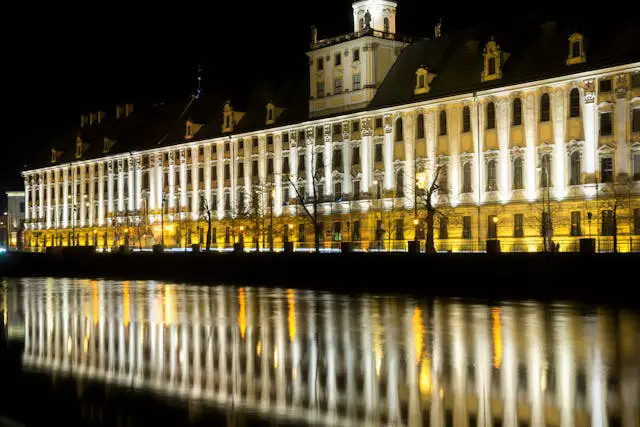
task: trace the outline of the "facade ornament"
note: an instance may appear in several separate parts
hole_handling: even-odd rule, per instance
[[[588,103],[592,103],[595,102],[596,97],[595,92],[595,83],[594,79],[589,79],[584,81],[584,102],[588,104]]]
[[[361,120],[361,133],[363,137],[372,136],[373,132],[371,120],[371,118],[365,118]]]
[[[342,137],[344,141],[346,141],[350,140],[351,132],[350,126],[350,122],[348,121],[343,121],[342,124]]]
[[[179,160],[181,164],[187,163],[186,162],[186,151],[183,149],[181,149],[179,153]]]
[[[118,173],[122,173],[124,170],[124,163],[122,159],[118,159],[117,163],[117,167]]]
[[[175,153],[173,150],[169,152],[169,163],[170,165],[174,165],[175,163]]]
[[[617,74],[615,80],[615,91],[617,98],[625,98],[627,94],[628,90],[627,79],[627,75],[623,73],[619,74]]]
[[[306,141],[313,142],[314,140],[314,128],[312,127],[307,127],[305,130],[305,137]]]
[[[324,126],[323,133],[324,141],[326,144],[330,144],[332,140],[332,128],[330,124],[325,124]]]
[[[385,114],[383,118],[384,122],[384,132],[387,133],[391,133],[393,128],[392,119],[393,121],[391,114]]]
[[[111,160],[107,162],[107,166],[108,174],[112,174],[113,172],[113,160],[112,162]]]

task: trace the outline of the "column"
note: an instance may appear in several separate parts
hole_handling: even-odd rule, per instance
[[[32,210],[31,214],[32,218],[36,223],[38,219],[37,203],[38,199],[37,194],[38,183],[38,179],[37,175],[35,175],[31,177],[32,202]]]
[[[333,194],[332,177],[332,171],[333,167],[332,158],[332,126],[327,123],[324,127],[324,160],[325,164],[324,171],[324,177],[325,181],[324,186],[324,195],[329,195]]]
[[[109,217],[114,211],[114,190],[113,161],[109,160],[107,163],[107,216]]]
[[[147,171],[149,179],[148,200],[148,210],[152,211],[157,209],[156,198],[157,193],[156,188],[156,174],[155,170],[156,166],[155,154],[148,154],[148,162]]]
[[[393,162],[394,153],[393,142],[393,135],[392,126],[390,125],[384,127],[384,144],[383,148],[384,174],[384,183],[383,190],[391,192],[394,187],[393,183],[394,179]],[[364,138],[363,136],[361,146],[364,145]],[[368,119],[369,123],[373,119]],[[385,123],[387,120],[385,116]],[[364,163],[363,165],[363,172],[364,170]],[[361,163],[362,161],[362,155],[361,157]],[[362,183],[361,188],[362,190]]]
[[[192,168],[191,172],[192,186],[192,196],[190,209],[191,211],[191,216],[193,220],[196,220],[198,216],[199,209],[198,209],[200,201],[199,194],[199,162],[198,147],[192,147],[191,150]]]
[[[510,115],[510,103],[508,98],[501,98],[496,102],[497,110],[497,133],[499,150],[498,159],[498,188],[500,200],[503,204],[509,201],[511,197],[509,174],[510,167],[509,154],[509,148],[511,124]]]
[[[30,216],[29,201],[30,191],[31,189],[29,183],[30,185],[30,178],[29,176],[25,176],[24,183],[24,189],[25,197],[24,195],[25,211],[25,221],[27,224],[30,219],[31,215]]]
[[[221,219],[224,217],[225,205],[225,198],[224,189],[225,185],[224,168],[224,143],[218,143],[215,148],[217,156],[218,184],[218,218]]]
[[[117,198],[117,212],[121,215],[125,210],[125,206],[124,199],[125,195],[124,190],[124,159],[118,159],[117,164],[118,179]]]
[[[362,175],[360,186],[360,191],[365,194],[369,194],[371,192],[370,187],[372,183],[372,178],[371,174],[372,168],[372,162],[370,156],[370,147],[373,142],[373,127],[372,118],[366,118],[361,120],[361,134],[360,155]],[[390,131],[385,126],[385,134]],[[392,152],[391,157],[392,159]]]
[[[98,226],[105,226],[105,220],[104,197],[104,162],[99,162],[97,168],[98,166],[98,180],[97,184],[98,190]]]
[[[52,225],[52,171],[47,171],[46,174],[46,229],[50,229]]]
[[[306,153],[305,157],[306,165],[306,192],[310,199],[313,195],[313,176],[315,172],[315,158],[314,154],[315,140],[315,133],[314,128],[307,128],[305,132],[306,140],[305,149],[306,147]]]
[[[136,209],[136,198],[133,193],[137,191],[137,187],[134,173],[135,165],[135,159],[130,156],[127,160],[127,164],[128,178],[127,176],[128,183],[127,187],[128,191],[127,198],[128,196],[128,205],[127,210],[130,212],[134,212]]]
[[[470,106],[471,124],[472,137],[473,135],[474,157],[472,178],[472,183],[474,191],[474,199],[477,204],[481,204],[484,198],[482,196],[484,193],[482,184],[484,179],[484,171],[483,167],[484,161],[483,149],[484,145],[484,118],[485,114],[484,103],[481,103],[479,100]],[[479,239],[480,235],[475,237]],[[479,222],[480,218],[477,219]]]
[[[455,207],[459,202],[459,195],[461,187],[460,182],[461,173],[460,170],[460,153],[461,117],[460,119],[461,110],[459,106],[455,105],[451,105],[446,109],[447,117],[447,132],[450,151],[450,164],[449,183],[450,181],[449,197],[450,203]],[[434,133],[433,140],[435,142],[435,113],[432,113],[431,123],[426,126],[432,126],[432,132]],[[428,155],[431,159],[431,155],[428,150]],[[433,149],[435,154],[435,144]]]
[[[211,185],[212,181],[211,170],[211,145],[207,144],[204,148],[204,168],[205,200],[209,209],[211,209],[212,197],[211,195],[212,191]],[[200,211],[199,207],[200,203],[198,200],[198,209],[196,212]]]
[[[596,98],[595,85],[594,79],[589,79],[584,81],[583,114],[584,142],[584,151],[583,166],[586,177],[586,183],[594,183],[596,166],[596,147],[597,139],[596,132],[597,128],[596,123],[597,118],[596,115],[597,111],[595,102]],[[585,189],[586,191],[591,192]]]
[[[89,205],[88,210],[88,223],[90,227],[94,227],[96,223],[95,212],[95,187],[96,189],[95,180],[95,172],[96,164],[89,164],[88,189],[88,201]]]
[[[526,145],[525,154],[524,175],[525,193],[529,201],[535,200],[537,191],[536,184],[536,144],[537,130],[536,97],[534,93],[528,93],[523,97],[524,101],[523,110],[524,110],[525,140]]]
[[[414,200],[413,196],[415,185],[415,158],[414,154],[415,136],[414,125],[415,115],[409,114],[403,115],[403,140],[405,153],[404,178],[404,201],[403,199],[405,209],[412,209],[414,205]]]
[[[173,210],[176,208],[175,181],[175,151],[171,150],[168,154],[169,155],[168,178],[169,193],[168,198],[168,208]]]
[[[63,186],[63,202],[62,223],[62,227],[67,229],[69,219],[68,212],[69,214],[68,208],[69,204],[69,190],[68,173],[69,171],[67,166],[61,170],[62,174]]]
[[[566,100],[567,96],[566,91],[561,88],[556,88],[551,95],[553,128],[554,136],[553,161],[553,179],[554,191],[556,199],[561,200],[565,197],[567,189],[566,184],[566,155],[565,146],[566,122],[568,115],[566,109]]]
[[[142,211],[142,180],[143,182],[142,175],[143,174],[142,167],[142,160],[140,156],[138,156],[134,159],[135,187],[135,194],[134,198],[135,200],[134,206],[134,210],[138,211]]]
[[[164,179],[164,153],[156,153],[155,169],[155,173],[156,177],[155,181],[156,203],[156,210],[164,210],[165,208],[163,200],[164,196],[164,188],[165,184]]]
[[[85,195],[86,187],[85,189],[86,179],[86,165],[79,165],[79,177],[80,191],[78,196],[77,194],[78,199],[75,203],[80,206],[79,212],[80,216],[78,224],[81,228],[85,226],[86,210],[86,204]]]
[[[274,136],[274,180],[275,196],[273,202],[273,212],[274,216],[280,216],[282,213],[283,200],[282,181],[282,165],[283,161],[282,144],[282,134],[278,134]],[[274,241],[276,236],[275,230],[272,231]],[[291,162],[288,163],[291,169]]]
[[[342,145],[343,169],[343,179],[342,188],[343,194],[352,194],[352,183],[351,164],[352,160],[351,158],[352,154],[351,135],[351,125],[349,121],[344,121],[342,124],[343,146]]]
[[[627,78],[627,74],[618,74],[615,79],[616,85],[615,94],[616,92],[615,123],[615,133],[617,141],[615,165],[617,172],[617,180],[626,180],[629,176],[629,150],[627,137],[629,118],[629,113],[627,93],[628,89]]]
[[[45,174],[41,173],[38,176],[38,194],[39,198],[38,217],[38,222],[41,223],[45,216],[44,213],[45,204],[44,201],[44,175]]]
[[[53,172],[54,186],[54,212],[53,217],[55,228],[59,229],[62,218],[60,216],[60,192],[61,188],[60,177],[60,170],[56,168]],[[25,210],[25,214],[26,212],[29,210]]]

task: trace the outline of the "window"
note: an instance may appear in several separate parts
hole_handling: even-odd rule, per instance
[[[515,98],[512,105],[513,106],[512,117],[512,126],[520,126],[522,123],[522,104],[520,98]]]
[[[273,145],[273,135],[267,135],[266,142],[268,147],[272,147]]]
[[[608,93],[612,91],[612,79],[610,78],[606,78],[608,79],[603,79],[599,81],[599,88],[600,92],[604,93]]]
[[[423,73],[417,75],[417,88],[424,88],[425,86],[425,74]]]
[[[225,243],[230,243],[230,236],[231,238],[230,227],[228,226],[226,227],[225,228]]]
[[[224,169],[224,178],[225,180],[229,180],[230,178],[230,168],[229,164],[225,164]]]
[[[336,241],[340,241],[342,240],[341,227],[341,221],[337,221],[333,223],[333,240]]]
[[[289,161],[289,157],[284,157],[283,160],[282,169],[282,173],[285,174],[289,174],[290,170]]]
[[[323,201],[324,197],[324,186],[323,184],[319,184],[317,185],[317,189],[316,196],[318,201]]]
[[[336,53],[335,56],[335,60],[334,65],[336,66],[340,66],[341,64],[341,55],[340,53]]]
[[[488,75],[492,75],[496,73],[496,61],[495,57],[490,57],[488,60]]]
[[[580,96],[579,91],[577,88],[573,88],[570,92],[570,117],[580,117]]]
[[[212,181],[217,181],[217,167],[215,166],[213,166],[211,171]]]
[[[318,81],[317,84],[317,97],[324,97],[325,93],[324,92],[324,82],[322,81]]]
[[[581,157],[579,151],[575,151],[571,154],[570,161],[570,185],[581,185]]]
[[[383,144],[379,143],[375,145],[374,161],[377,163],[378,162],[382,162],[383,160]]]
[[[472,220],[471,216],[464,216],[462,219],[462,238],[465,239],[471,239],[472,237]]]
[[[544,211],[546,212],[542,212],[541,217],[541,237],[546,237],[552,230],[552,218],[550,214],[551,213]]]
[[[601,213],[602,226],[601,235],[604,236],[613,236],[616,230],[616,226],[612,210],[603,210]]]
[[[354,199],[358,199],[360,195],[360,181],[356,180],[354,181],[353,182],[353,195]]]
[[[462,193],[471,193],[472,191],[472,187],[471,183],[472,177],[472,166],[471,162],[466,162],[463,166],[463,180]]]
[[[230,193],[225,193],[225,210],[230,210],[231,206],[230,195]]]
[[[342,127],[340,123],[335,123],[337,124],[333,124],[332,129],[333,136],[334,135],[340,135],[342,130]]]
[[[316,154],[316,167],[315,165],[316,170],[319,170],[323,168],[324,166],[323,152],[319,152],[317,153]]]
[[[238,178],[244,178],[244,170],[245,166],[244,162],[239,162],[237,167],[238,169]]]
[[[352,122],[352,132],[359,132],[360,130],[360,122],[356,120]]]
[[[253,160],[255,161],[252,161],[252,175],[253,177],[257,177],[259,173],[258,161],[257,160]]]
[[[244,141],[241,139],[239,139],[238,142],[238,150],[243,150],[244,146]]]
[[[403,185],[404,171],[399,169],[396,173],[396,197],[402,197],[404,194],[404,183]]]
[[[497,227],[498,219],[496,215],[489,215],[488,218],[488,231],[487,238],[490,239],[496,239],[497,237]]]
[[[486,128],[489,129],[495,129],[495,106],[493,102],[490,102],[487,106],[487,121]]]
[[[633,233],[636,235],[640,235],[640,208],[635,208],[633,211],[634,225],[634,229]]]
[[[353,224],[353,229],[352,240],[355,241],[360,241],[361,239],[361,224],[360,220],[356,220]]]
[[[332,159],[333,169],[340,168],[342,165],[343,160],[342,157],[342,150],[340,149],[334,149]]]
[[[601,181],[604,183],[608,183],[613,182],[613,158],[608,156],[600,158],[600,165]]]
[[[353,52],[353,61],[359,61],[360,57],[359,52],[360,54],[359,49],[354,49]]]
[[[448,239],[448,218],[446,217],[440,217],[439,220],[439,239]]]
[[[230,150],[230,146],[228,142],[225,142],[224,146],[224,150],[225,152],[229,152]]]
[[[471,127],[470,108],[466,105],[463,109],[463,132],[467,133],[471,131]]]
[[[571,46],[571,56],[575,58],[575,57],[579,57],[581,56],[580,41],[574,41]]]
[[[218,194],[214,193],[212,195],[212,203],[211,210],[216,211],[218,207],[218,200],[217,195]]]
[[[632,158],[633,176],[633,180],[638,181],[640,180],[640,153],[633,153]]]
[[[285,143],[289,143],[289,134],[290,133],[286,132],[282,134],[282,142]]]
[[[441,110],[439,114],[439,136],[443,136],[447,135],[447,115],[445,110]]]
[[[341,78],[336,78],[334,82],[334,92],[337,94],[342,93],[343,89],[343,79]]]
[[[513,237],[524,237],[523,216],[522,214],[517,214],[513,215]]]
[[[298,242],[302,242],[301,243],[305,242],[305,224],[301,223],[302,224],[298,224]]]
[[[198,170],[198,180],[201,185],[204,181],[204,169],[201,165]],[[125,183],[126,185],[126,182]]]
[[[382,117],[376,117],[376,129],[382,129]]]
[[[305,154],[300,154],[298,160],[298,168],[299,172],[301,172],[305,171],[306,165],[305,158]]]
[[[541,157],[540,182],[540,188],[548,188],[551,184],[550,185],[551,169],[551,157],[549,154],[545,154]]]
[[[640,132],[640,108],[636,108],[632,110],[632,132]]]
[[[541,98],[540,103],[540,121],[542,122],[546,122],[550,121],[550,100],[549,95],[548,93],[544,93]]]
[[[631,84],[632,88],[640,88],[640,72],[636,72],[632,74],[631,80]]]
[[[420,139],[425,137],[424,119],[424,115],[423,114],[419,114],[417,119],[416,138]]]
[[[324,133],[324,129],[323,126],[319,126],[315,128],[316,139],[317,138],[323,138]]]
[[[603,136],[607,136],[612,135],[612,129],[611,112],[604,112],[600,113],[600,135]]]
[[[324,62],[322,57],[321,57],[317,59],[317,69],[318,71],[322,71],[324,68]]]
[[[571,224],[570,235],[573,236],[580,236],[582,235],[581,228],[581,212],[579,211],[572,211],[570,215],[571,215]]]
[[[338,201],[342,201],[342,187],[340,182],[336,182],[335,184],[334,182],[334,192],[335,200]]]
[[[273,173],[273,160],[272,158],[268,158],[267,161],[267,173],[268,175],[272,175]]]
[[[518,190],[523,188],[523,159],[520,157],[515,157],[513,164],[513,189]]]
[[[268,108],[267,111],[267,121],[273,121],[273,110],[272,108]]]
[[[353,165],[359,165],[360,163],[360,151],[359,147],[353,147],[352,152],[352,161]]]
[[[395,220],[395,240],[400,241],[404,240],[404,223],[402,218],[400,219]]]
[[[361,79],[360,74],[354,74],[353,77],[353,90],[360,90],[361,86]]]
[[[395,141],[398,142],[403,140],[403,122],[402,118],[398,118],[395,123]]]
[[[437,190],[441,193],[446,193],[448,189],[448,169],[446,164],[440,166],[440,172],[438,182],[439,190]]]
[[[497,181],[496,160],[492,159],[487,162],[487,187],[486,191],[497,191]]]
[[[306,140],[305,130],[301,130],[299,131],[298,132],[298,138],[299,142],[302,142]]]

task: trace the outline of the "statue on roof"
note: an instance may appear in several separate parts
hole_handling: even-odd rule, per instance
[[[364,16],[364,28],[367,29],[371,27],[371,15],[369,11],[367,10]]]
[[[436,39],[440,37],[441,35],[442,19],[441,17],[435,27],[435,37]]]

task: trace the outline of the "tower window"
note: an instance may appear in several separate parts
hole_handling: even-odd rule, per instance
[[[496,72],[496,59],[493,57],[492,57],[488,59],[488,74],[491,75],[495,74]]]
[[[522,121],[522,104],[520,98],[516,98],[513,102],[513,110],[512,125],[515,126],[520,126]]]
[[[580,117],[580,96],[579,91],[577,88],[573,88],[570,92],[570,117]]]
[[[543,122],[548,122],[550,119],[550,100],[549,95],[548,93],[544,93],[541,98],[540,105],[540,121]]]
[[[495,106],[493,102],[490,102],[487,106],[487,126],[486,124],[487,129],[495,129]]]
[[[577,57],[581,56],[580,42],[579,41],[575,41],[572,43],[571,56],[573,57]]]
[[[384,31],[385,33],[389,33],[390,31],[390,22],[388,17],[385,17],[383,21]]]
[[[471,131],[471,127],[470,108],[466,105],[463,109],[463,132],[467,133]]]

